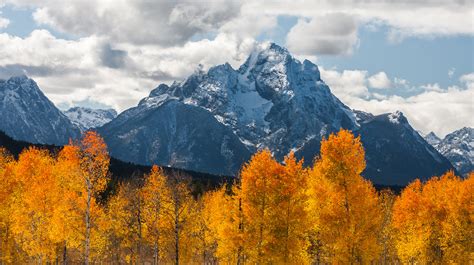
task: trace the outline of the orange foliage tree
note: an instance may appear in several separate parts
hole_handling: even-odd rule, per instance
[[[251,161],[243,167],[241,174],[242,195],[242,208],[245,222],[244,227],[244,246],[247,260],[252,263],[288,263],[299,264],[307,262],[305,228],[306,230],[306,181],[307,175],[302,165],[302,161],[297,162],[293,154],[285,158],[285,165],[279,164],[272,156],[268,150],[263,150],[252,157]]]
[[[153,248],[153,264],[155,265],[165,258],[165,254],[169,246],[168,242],[169,242],[170,227],[167,222],[167,218],[171,209],[171,192],[167,184],[167,180],[162,171],[156,165],[152,167],[150,174],[145,177],[145,182],[140,191],[140,195],[143,199],[144,204],[143,213],[143,219],[146,224],[144,228],[147,235],[145,239]]]
[[[30,148],[22,152],[17,161],[0,147],[0,260],[1,264],[56,263],[76,263],[103,262],[107,263],[200,264],[366,264],[373,263],[472,264],[474,249],[474,172],[463,180],[450,172],[423,183],[417,180],[408,185],[399,196],[385,190],[377,193],[371,183],[360,176],[365,168],[365,153],[359,138],[345,129],[321,142],[321,151],[312,168],[307,168],[290,153],[282,163],[277,162],[268,150],[258,151],[243,168],[231,187],[227,184],[194,197],[191,191],[191,182],[179,172],[167,177],[159,167],[153,166],[150,173],[141,178],[124,181],[106,198],[102,197],[108,183],[109,156],[103,139],[96,132],[86,132],[81,140],[66,145],[55,157],[45,150]]]
[[[64,147],[60,153],[58,159],[58,175],[61,180],[62,186],[65,191],[65,196],[62,202],[62,207],[68,211],[63,211],[64,216],[58,218],[59,221],[69,225],[65,229],[71,231],[71,233],[64,233],[67,244],[75,248],[81,248],[81,254],[85,263],[88,264],[91,259],[91,245],[94,249],[95,256],[100,255],[105,246],[104,237],[100,232],[100,221],[104,214],[103,209],[99,204],[101,193],[105,190],[108,180],[108,168],[110,160],[104,140],[95,132],[89,131],[84,134],[81,141],[73,143]]]
[[[11,206],[14,210],[11,213],[11,229],[16,241],[27,254],[39,263],[46,263],[56,260],[57,246],[50,234],[51,222],[54,209],[60,199],[59,195],[55,189],[55,179],[53,175],[53,169],[54,161],[48,151],[30,148],[20,154],[18,161],[15,166],[13,179],[18,182],[14,192]]]
[[[471,261],[474,250],[474,228],[473,207],[474,203],[473,196],[474,180],[472,172],[467,179],[463,180],[456,176],[451,171],[440,177],[434,177],[423,184],[418,179],[405,188],[394,204],[393,217],[393,224],[396,234],[396,246],[400,259],[407,263],[418,263],[441,264],[454,262],[460,264],[467,264]]]
[[[310,236],[312,243],[310,250],[314,262],[357,263],[370,263],[378,257],[379,250],[378,239],[378,233],[381,226],[382,217],[379,209],[377,193],[371,183],[360,176],[365,167],[365,153],[359,138],[355,138],[348,130],[342,130],[337,134],[331,134],[328,139],[321,142],[320,158],[316,160],[313,168],[310,173],[310,199],[308,208],[312,215],[311,223],[313,227]]]

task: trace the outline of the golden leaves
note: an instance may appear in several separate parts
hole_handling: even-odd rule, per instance
[[[93,262],[122,263],[240,264],[244,263],[279,264],[418,263],[446,263],[469,264],[474,256],[474,173],[464,180],[450,172],[422,183],[418,179],[405,188],[399,196],[389,191],[376,192],[372,184],[360,175],[365,168],[364,151],[360,139],[348,131],[342,130],[321,142],[321,153],[311,168],[305,168],[292,152],[279,164],[268,150],[259,151],[242,169],[240,175],[233,183],[192,197],[190,180],[178,173],[167,177],[159,167],[153,165],[150,174],[120,183],[108,198],[100,198],[109,183],[109,156],[103,139],[95,132],[87,132],[82,140],[68,144],[54,157],[47,151],[34,148],[27,149],[16,160],[0,147],[0,262],[5,263],[50,263],[61,260],[63,256],[73,263]]]

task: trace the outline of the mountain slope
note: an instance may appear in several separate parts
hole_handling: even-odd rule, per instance
[[[241,164],[248,160],[251,154],[230,129],[217,121],[207,110],[183,103],[174,98],[166,96],[158,98],[154,97],[143,99],[139,105],[120,114],[116,119],[102,127],[99,131],[107,143],[112,156],[123,160],[138,163],[163,165],[221,175],[232,175],[239,170]]]
[[[466,175],[474,170],[474,128],[465,127],[449,134],[442,140],[438,138],[434,140],[433,139],[434,132],[429,134],[424,138],[431,144],[444,156],[447,158],[458,171],[461,175]]]
[[[361,135],[367,150],[367,169],[364,175],[378,184],[389,184],[404,185],[416,177],[427,178],[453,168],[449,162],[423,140],[402,116],[397,113],[380,117],[354,112],[335,97],[321,79],[318,67],[306,59],[302,63],[290,55],[287,49],[271,44],[251,54],[244,64],[237,71],[227,64],[212,67],[206,72],[199,70],[182,82],[175,82],[171,85],[160,84],[136,107],[126,111],[100,129],[113,154],[121,155],[121,159],[147,164],[154,163],[171,165],[219,174],[237,174],[239,167],[251,154],[260,149],[268,147],[279,161],[290,151],[294,151],[309,164],[319,152],[319,145],[322,138],[343,128],[351,130]],[[386,148],[379,148],[386,141]],[[231,154],[234,159],[226,159]],[[421,164],[422,170],[416,167]],[[410,158],[410,164],[405,163]]]
[[[63,112],[70,120],[74,124],[83,131],[85,131],[92,128],[96,128],[104,125],[109,122],[117,116],[117,112],[113,109],[94,109],[83,107],[73,107]]]
[[[367,167],[364,174],[376,183],[390,185],[405,185],[417,177],[423,180],[436,175],[438,176],[443,174],[452,167],[449,161],[439,153],[418,134],[418,132],[411,127],[406,118],[401,112],[391,113],[368,117],[359,121],[361,126],[356,133],[361,135],[361,140],[366,152]]]
[[[55,107],[53,103],[43,94],[35,82],[25,76],[16,76],[6,80],[0,80],[0,129],[17,140],[23,140],[35,143],[58,144],[64,144],[68,142],[70,138],[74,138],[78,137],[80,133],[77,127],[73,125],[65,115]]]

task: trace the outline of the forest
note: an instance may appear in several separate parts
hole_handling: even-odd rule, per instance
[[[72,141],[56,153],[36,147],[25,149],[17,159],[0,147],[0,264],[450,264],[469,264],[474,262],[474,172],[465,178],[458,177],[452,171],[425,181],[415,180],[398,194],[388,189],[376,190],[371,182],[360,176],[365,167],[365,154],[360,139],[347,130],[342,130],[321,141],[320,156],[315,158],[312,167],[306,167],[291,153],[280,164],[267,149],[258,152],[242,168],[238,177],[230,183],[199,193],[193,192],[191,180],[184,174],[167,174],[156,165],[144,176],[121,181],[108,193],[111,175],[109,171],[110,159],[105,142],[96,132],[88,131],[79,141]]]

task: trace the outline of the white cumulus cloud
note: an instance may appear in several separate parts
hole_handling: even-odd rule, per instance
[[[392,83],[385,72],[380,72],[376,74],[369,77],[368,79],[369,85],[371,88],[380,89],[386,89],[391,87],[392,85]]]
[[[339,55],[341,54],[348,55],[352,53],[354,46],[356,46],[358,42],[357,31],[357,24],[355,18],[349,15],[342,13],[333,13],[325,15],[313,17],[308,21],[305,19],[299,19],[297,23],[290,31],[287,36],[287,40],[286,44],[291,51],[297,54],[307,55],[311,55],[315,54],[320,55]]]
[[[356,70],[339,72],[336,70],[327,70],[321,69],[321,77],[331,88],[332,92],[351,108],[366,111],[375,114],[381,114],[400,110],[406,115],[411,125],[416,129],[426,133],[433,131],[438,135],[442,137],[451,132],[465,126],[474,127],[474,73],[464,74],[460,79],[462,86],[454,86],[443,88],[438,84],[428,84],[420,86],[425,90],[416,95],[404,97],[396,95],[383,95],[376,93],[371,93],[365,90],[368,80],[366,71]],[[409,86],[405,79],[395,78],[398,84]],[[359,93],[354,93],[354,91],[359,91]]]
[[[2,12],[0,10],[0,29],[8,27],[9,23],[10,25],[10,20],[1,16]],[[1,3],[0,5],[0,9],[2,7]]]

